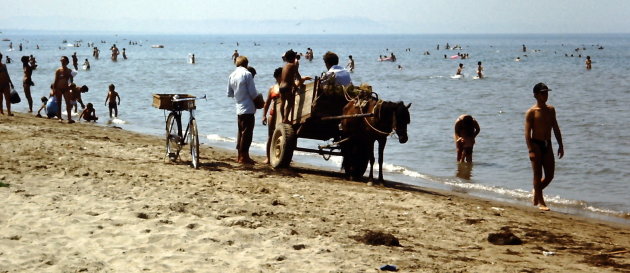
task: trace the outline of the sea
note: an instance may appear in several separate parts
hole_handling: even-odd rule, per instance
[[[300,74],[316,77],[326,70],[321,56],[328,50],[340,56],[340,65],[345,66],[351,54],[355,61],[355,69],[351,75],[354,84],[368,83],[382,100],[410,102],[411,123],[408,128],[409,141],[402,145],[393,135],[388,141],[384,158],[384,178],[389,180],[524,205],[531,205],[532,173],[524,137],[524,112],[535,103],[531,88],[538,82],[545,82],[552,90],[547,103],[555,106],[564,144],[565,157],[556,160],[555,178],[544,192],[547,204],[555,211],[630,224],[630,81],[627,74],[630,69],[630,34],[391,35],[175,35],[72,33],[48,33],[3,31],[0,51],[14,61],[7,67],[23,101],[13,106],[16,111],[27,112],[27,105],[20,82],[23,74],[19,58],[24,55],[33,55],[39,64],[33,75],[32,92],[36,111],[41,104],[40,97],[48,95],[60,57],[77,54],[80,63],[74,82],[90,87],[82,99],[95,105],[99,126],[117,126],[127,130],[159,136],[164,135],[165,112],[152,107],[152,93],[179,93],[208,97],[197,102],[196,116],[202,144],[234,149],[237,128],[234,101],[226,96],[227,77],[235,68],[231,57],[235,49],[259,72],[255,78],[257,91],[266,94],[274,81],[273,70],[283,65],[281,57],[289,48],[304,54],[309,47],[314,51],[314,60],[300,60]],[[478,121],[481,131],[476,140],[473,164],[457,164],[453,140],[454,122],[461,114],[470,114]],[[340,158],[333,157],[327,160],[318,154],[296,152],[292,160],[340,172]],[[268,129],[261,124],[261,111],[257,111],[252,154],[263,155]],[[111,119],[104,104],[109,84],[114,84],[121,97],[118,118]],[[115,44],[121,51],[125,48],[128,59],[111,60],[109,48]],[[330,142],[299,139],[297,146],[314,149]],[[474,79],[479,60],[483,64],[485,79]],[[379,56],[393,54],[397,56],[397,62],[380,62]],[[452,78],[461,62],[464,66],[464,78]],[[92,44],[100,49],[100,59],[92,57]],[[585,69],[585,56],[592,58],[592,70]],[[86,59],[91,63],[90,71],[80,67]],[[188,61],[193,53],[196,60],[194,65]],[[469,58],[461,59],[457,54],[468,54]],[[553,138],[554,153],[558,146]],[[457,49],[446,49],[446,43]]]

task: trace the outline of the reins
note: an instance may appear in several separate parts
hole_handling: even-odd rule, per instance
[[[373,130],[378,133],[383,135],[388,136],[394,133],[395,124],[392,124],[392,130],[389,132],[385,132],[378,129],[373,126],[367,119],[367,117],[363,118],[366,124]],[[376,104],[373,108],[371,114],[376,114],[376,117],[380,119],[381,117],[382,105],[384,101],[382,100],[378,100]],[[359,108],[362,115],[363,114],[363,110],[360,106]],[[395,123],[396,119],[394,114],[393,123]],[[378,108],[378,114],[375,113],[377,108]],[[368,103],[369,105],[369,101],[368,99]]]

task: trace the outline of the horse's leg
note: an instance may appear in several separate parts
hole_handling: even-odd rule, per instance
[[[381,184],[382,183],[384,182],[383,175],[383,171],[382,167],[383,163],[384,150],[387,140],[387,138],[383,138],[378,140],[379,145],[378,149],[378,153],[379,159],[378,158],[379,168],[379,176],[378,180]]]
[[[369,144],[368,146],[370,153],[370,171],[368,180],[371,184],[373,181],[373,166],[375,161],[374,152],[374,140],[368,140]]]

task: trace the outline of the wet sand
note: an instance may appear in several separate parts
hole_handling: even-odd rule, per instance
[[[14,117],[0,116],[0,194],[4,208],[0,212],[0,272],[375,272],[384,264],[396,265],[402,272],[630,272],[630,226],[553,212],[541,212],[536,208],[485,200],[451,192],[425,189],[392,182],[386,187],[344,180],[340,172],[333,172],[296,164],[290,169],[276,171],[260,163],[252,167],[242,166],[234,162],[236,152],[202,145],[200,170],[191,169],[185,156],[181,162],[171,163],[164,159],[164,139],[87,123],[68,124],[18,113]],[[489,239],[496,243],[514,243],[510,245],[495,245]]]

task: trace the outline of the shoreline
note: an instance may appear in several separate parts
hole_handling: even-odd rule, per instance
[[[90,271],[195,271],[218,267],[227,272],[327,272],[370,271],[386,264],[395,264],[404,272],[439,272],[461,270],[473,272],[513,272],[532,271],[611,272],[630,269],[630,225],[555,212],[539,212],[536,208],[480,198],[471,195],[392,182],[386,187],[368,187],[363,183],[343,180],[341,173],[295,163],[291,169],[274,170],[260,163],[250,168],[234,163],[235,152],[208,146],[201,146],[201,168],[195,171],[184,162],[168,163],[164,161],[163,139],[155,136],[81,122],[68,124],[16,112],[14,117],[0,116],[1,153],[0,193],[5,196],[6,210],[0,212],[0,267],[9,272],[37,271],[64,272],[86,269]],[[402,247],[367,245],[357,239],[369,231],[381,231],[396,237]],[[524,242],[520,245],[494,245],[487,241],[488,234],[509,230]]]

